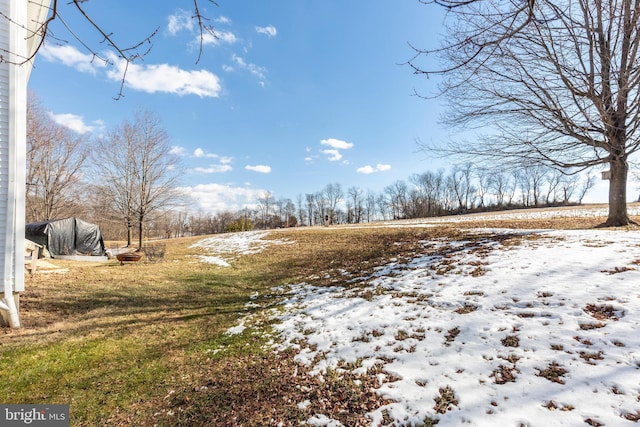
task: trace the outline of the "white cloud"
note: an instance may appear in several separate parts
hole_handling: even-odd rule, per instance
[[[330,139],[325,139],[321,140],[321,144],[323,145],[327,145],[333,148],[337,149],[341,149],[343,150],[352,148],[355,144],[348,142],[344,141],[333,138],[328,138]]]
[[[231,44],[236,43],[238,39],[235,34],[230,31],[226,31],[219,30],[217,25],[210,31],[204,30],[202,35],[196,25],[196,21],[192,12],[181,9],[178,9],[175,14],[168,16],[167,32],[174,37],[178,33],[184,30],[196,36],[191,43],[193,46],[208,45],[212,45],[217,46],[223,44]],[[219,17],[214,20],[215,24],[227,25],[232,22],[226,17]]]
[[[193,157],[198,158],[207,158],[218,159],[219,163],[223,165],[232,163],[233,159],[233,157],[223,156],[213,153],[209,153],[204,150],[201,148],[196,148],[193,152]]]
[[[325,150],[322,150],[321,152],[328,155],[328,160],[331,161],[337,161],[341,160],[343,156],[342,155],[338,150],[334,149],[329,149]]]
[[[373,174],[371,173],[386,171],[391,169],[391,166],[387,164],[377,164],[375,167],[368,165],[361,167],[356,170],[358,173],[367,174]]]
[[[361,167],[356,170],[359,173],[366,174],[370,174],[375,172],[375,170],[372,166],[368,165],[367,166]]]
[[[192,32],[194,28],[194,23],[191,12],[182,9],[178,9],[175,14],[169,16],[168,18],[167,31],[172,35],[176,35],[179,31],[185,30],[189,32]]]
[[[321,140],[321,145],[325,145],[331,147],[330,149],[321,150],[320,152],[328,156],[328,161],[338,161],[342,159],[343,155],[340,150],[346,150],[352,148],[355,144],[341,140],[330,138]],[[344,163],[349,164],[346,160]]]
[[[209,165],[211,166],[205,168],[203,167],[197,167],[192,169],[194,172],[207,174],[220,173],[228,172],[232,170],[233,169],[231,165],[225,164],[215,164],[213,165]]]
[[[168,64],[141,65],[133,63],[129,63],[126,73],[126,83],[128,87],[148,93],[165,92],[180,95],[187,95],[192,94],[201,97],[218,97],[222,89],[219,78],[214,74],[206,70],[187,71]],[[111,58],[117,66],[115,70],[108,71],[107,75],[111,80],[120,81],[125,74],[126,62],[118,58]]]
[[[231,59],[239,68],[244,69],[248,71],[253,75],[257,77],[263,81],[266,77],[266,68],[258,66],[252,63],[246,63],[243,58],[235,54],[233,54]]]
[[[187,151],[185,147],[179,146],[173,146],[170,151],[170,155],[171,154],[178,156],[185,156]]]
[[[196,148],[193,153],[194,157],[201,158],[219,158],[221,157],[217,154],[204,152],[206,151],[201,148]],[[222,163],[229,163],[231,160],[231,158],[224,158],[229,160],[227,161]]]
[[[69,45],[59,46],[52,46],[46,43],[37,54],[49,62],[58,62],[82,72],[87,72],[92,74],[96,74],[98,70],[105,68],[106,66],[105,62],[100,60],[89,54],[84,54],[74,47]]]
[[[196,167],[190,170],[197,173],[211,174],[216,173],[224,173],[233,170],[231,164],[233,159],[232,157],[220,156],[214,153],[208,153],[201,148],[196,148],[193,153],[193,156],[197,158],[211,158],[218,159],[219,163],[217,164],[213,164],[207,167]]]
[[[94,127],[85,124],[82,116],[75,115],[70,113],[56,114],[49,112],[48,114],[51,119],[56,123],[60,125],[70,129],[77,133],[82,134],[89,133],[94,131]]]
[[[208,212],[235,211],[239,210],[245,207],[253,207],[257,205],[257,199],[263,195],[265,190],[261,189],[256,189],[213,183],[208,184],[200,184],[193,187],[186,187],[181,189],[181,191],[193,198],[201,209]]]
[[[151,93],[162,92],[183,95],[193,94],[202,97],[218,97],[222,90],[220,79],[214,74],[206,70],[187,71],[168,64],[161,64],[141,65],[134,63],[127,64],[123,59],[117,57],[112,53],[106,53],[108,58],[115,66],[107,70],[107,77],[112,80],[119,81],[125,76],[127,86],[133,89]],[[93,56],[84,54],[72,46],[52,46],[44,45],[39,54],[46,60],[52,62],[59,62],[82,72],[96,74],[98,70],[105,69],[106,64]]]
[[[201,40],[203,45],[211,45],[230,44],[237,42],[237,38],[233,32],[227,31],[220,31],[214,30],[213,34],[204,32],[201,37],[199,34],[196,41],[199,44]],[[202,37],[202,39],[199,38]]]
[[[271,172],[271,167],[266,165],[259,165],[251,166],[253,165],[249,165],[245,166],[246,171],[247,170],[254,171],[254,172],[263,173],[267,174]]]
[[[274,26],[270,25],[269,25],[265,27],[256,26],[255,28],[257,33],[266,35],[270,38],[275,37],[277,34],[277,30]]]
[[[232,21],[227,17],[223,16],[221,16],[219,17],[214,19],[214,22],[221,24],[231,24]]]

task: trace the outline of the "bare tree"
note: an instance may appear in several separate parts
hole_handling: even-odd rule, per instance
[[[492,172],[488,169],[484,167],[480,167],[475,170],[477,181],[477,187],[476,187],[478,199],[479,207],[484,209],[485,205],[485,199],[490,189],[493,176]]]
[[[314,221],[313,222],[315,215],[315,194],[311,193],[306,193],[305,196],[307,214],[308,224],[310,226],[312,226]]]
[[[549,205],[558,201],[558,195],[560,188],[560,186],[564,179],[565,175],[561,171],[557,170],[551,170],[547,175],[547,187],[546,204]]]
[[[70,215],[75,202],[81,176],[81,171],[88,154],[86,138],[65,127],[58,125],[51,119],[34,94],[30,94],[27,109],[27,175],[26,179],[27,183],[25,198],[28,220],[35,221],[41,221],[53,219],[61,215]]]
[[[296,210],[295,205],[292,200],[287,198],[280,201],[281,205],[281,216],[284,227],[291,227],[297,225],[297,219],[295,215]]]
[[[274,206],[275,202],[273,195],[270,191],[264,191],[261,196],[257,197],[259,210],[261,214],[261,218],[262,228],[268,228],[270,216]]]
[[[302,194],[298,194],[297,198],[296,199],[296,208],[298,219],[298,224],[303,225],[305,224],[305,219],[306,215],[305,211],[304,202]]]
[[[495,195],[496,199],[496,204],[498,207],[503,206],[512,202],[508,195],[513,193],[515,185],[515,181],[511,179],[509,175],[502,172],[494,172],[492,175],[492,179],[490,182],[492,191]]]
[[[314,208],[316,217],[318,223],[327,225],[330,219],[328,206],[329,206],[328,200],[324,192],[321,191],[314,194],[313,200],[315,205]]]
[[[470,162],[462,166],[458,165],[454,166],[449,178],[449,185],[458,203],[458,209],[463,212],[474,207],[475,199],[475,192],[476,190],[472,182],[472,166]]]
[[[587,192],[595,185],[596,181],[596,177],[593,175],[588,175],[586,180],[584,181],[583,182],[579,192],[578,199],[578,204],[582,204],[584,198]]]
[[[385,194],[387,194],[389,206],[391,209],[392,218],[397,219],[406,218],[408,210],[409,198],[409,189],[407,183],[403,180],[397,180],[391,185],[386,186],[384,189]]]
[[[168,136],[161,124],[159,117],[147,111],[136,113],[135,121],[139,130],[138,149],[134,157],[136,171],[137,207],[136,211],[139,230],[139,246],[141,250],[143,243],[143,224],[155,213],[178,202],[180,198],[175,189],[177,185],[178,175],[178,158],[172,154]]]
[[[363,201],[362,199],[363,195],[363,191],[360,187],[352,186],[347,191],[352,211],[351,220],[346,222],[360,223],[362,218],[363,210]]]
[[[97,169],[98,185],[109,199],[114,210],[121,214],[128,231],[128,243],[130,246],[133,226],[138,225],[138,249],[143,248],[144,222],[157,213],[179,201],[179,197],[175,190],[179,173],[177,158],[172,154],[168,136],[162,126],[159,118],[153,113],[146,111],[139,111],[132,122],[127,121],[110,131],[107,136],[98,141],[98,149],[93,152],[93,159]]]
[[[98,180],[95,184],[96,192],[101,199],[108,201],[111,209],[123,221],[127,231],[127,247],[132,246],[136,206],[136,176],[135,167],[133,159],[136,154],[137,132],[132,123],[125,121],[120,125],[108,131],[105,136],[97,140],[96,149],[92,151],[92,160],[97,172],[94,178]]]
[[[368,189],[366,197],[365,207],[367,222],[371,222],[376,216],[376,198],[375,193]]]
[[[333,183],[326,186],[323,192],[326,198],[328,204],[327,208],[328,208],[329,219],[330,223],[334,223],[336,220],[336,213],[337,205],[343,200],[344,196],[341,185],[338,183]]]
[[[378,212],[380,213],[381,219],[385,220],[389,218],[389,209],[391,205],[389,201],[385,196],[385,194],[379,194],[376,198],[376,204],[378,208]],[[393,218],[393,211],[391,214],[391,218]]]
[[[540,165],[528,165],[522,169],[519,178],[523,199],[523,204],[526,206],[539,206],[542,194],[542,186],[545,182],[547,175],[548,169]]]
[[[418,175],[418,174],[412,176],[411,181],[416,187],[422,199],[421,204],[422,205],[417,214],[422,217],[439,215],[441,213],[442,205],[441,201],[444,182],[444,170],[440,169],[437,173],[430,172],[426,172]]]
[[[629,158],[640,149],[640,66],[640,3],[633,0],[560,1],[538,0],[534,2],[494,2],[482,1],[456,2],[450,14],[455,20],[448,33],[450,42],[440,53],[448,65],[443,87],[451,106],[446,122],[462,126],[491,126],[496,132],[486,135],[482,141],[459,142],[447,148],[449,152],[470,155],[476,159],[519,163],[540,163],[574,172],[601,165],[608,166],[611,172],[609,195],[609,213],[605,226],[628,225],[626,190]],[[419,73],[421,69],[414,60],[414,66]]]

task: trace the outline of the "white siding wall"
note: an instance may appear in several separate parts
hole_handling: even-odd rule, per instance
[[[7,225],[12,219],[8,218],[9,208],[9,134],[8,130],[9,124],[9,109],[8,105],[9,97],[10,78],[9,65],[5,62],[1,62],[0,65],[0,288],[4,290],[5,273],[7,268],[11,269],[11,265],[6,265],[5,261],[6,257]],[[10,50],[10,33],[9,22],[5,17],[0,20],[0,48],[2,52],[6,52]],[[0,0],[0,10],[3,16],[9,16],[9,0]]]
[[[6,17],[10,17],[13,23],[27,23],[27,0],[0,0],[0,9],[4,16],[0,17],[0,47],[5,60],[8,58],[10,64],[4,61],[0,62],[0,279],[0,289],[4,290],[4,286],[11,286],[14,291],[24,291],[24,212],[26,128],[26,85],[27,67],[14,65],[25,58],[27,49],[25,25],[12,24]]]

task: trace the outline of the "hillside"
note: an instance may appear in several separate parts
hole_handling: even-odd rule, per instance
[[[583,210],[543,210],[345,226],[239,233],[170,241],[162,261],[131,264],[82,265],[56,262],[69,270],[63,275],[41,275],[29,280],[23,298],[23,330],[5,330],[0,352],[0,368],[21,373],[0,380],[10,403],[35,399],[36,403],[71,402],[72,425],[320,425],[533,425],[638,425],[640,386],[637,382],[640,314],[640,234],[636,227],[612,230],[587,229],[602,220],[599,206]],[[631,213],[638,219],[637,205]]]

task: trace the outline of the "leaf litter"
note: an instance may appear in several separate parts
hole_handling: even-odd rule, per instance
[[[497,425],[637,425],[640,403],[640,272],[633,267],[640,258],[640,232],[624,230],[544,230],[521,232],[522,240],[517,246],[502,237],[514,230],[485,229],[486,238],[467,241],[441,239],[423,244],[431,249],[408,260],[392,260],[364,278],[347,271],[348,281],[325,287],[303,282],[290,286],[282,309],[272,311],[279,338],[273,342],[274,351],[295,351],[294,361],[312,378],[321,379],[339,373],[353,379],[375,377],[372,390],[381,397],[382,406],[369,405],[366,416],[371,426],[456,425],[492,426]],[[339,417],[321,411],[304,401],[297,405],[308,412],[307,425],[342,426]],[[243,233],[250,240],[267,234]]]

